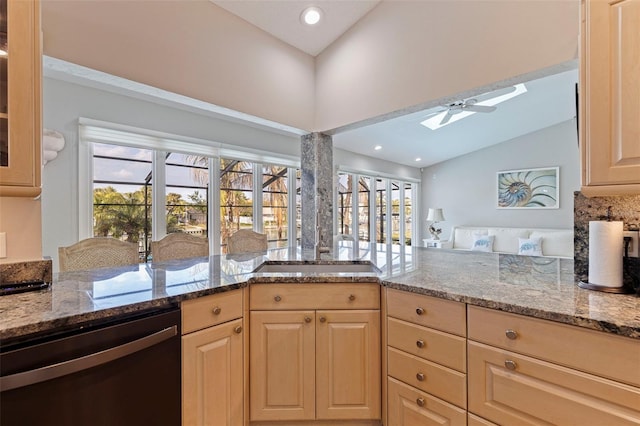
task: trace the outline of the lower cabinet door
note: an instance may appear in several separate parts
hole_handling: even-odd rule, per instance
[[[317,419],[325,420],[332,419],[381,419],[381,375],[380,310],[331,310],[329,311],[316,311],[316,348],[317,380],[316,401]]]
[[[315,311],[250,311],[250,413],[251,421],[260,421],[313,420],[315,416]]]
[[[223,426],[243,426],[243,353],[242,318],[229,322],[185,335],[182,339],[183,372],[182,383],[182,424],[192,426],[200,425]]]
[[[438,425],[465,426],[467,423],[467,416],[466,411],[446,402],[405,384],[390,377],[388,380],[388,426],[434,426]]]
[[[470,341],[468,345],[468,407],[469,411],[498,424],[511,425],[617,425],[640,425],[640,388],[624,384],[532,358]]]

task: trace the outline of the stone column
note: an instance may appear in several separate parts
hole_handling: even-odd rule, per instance
[[[303,251],[315,249],[316,240],[316,220],[320,228],[320,234],[322,238],[321,246],[331,248],[333,244],[333,149],[331,136],[320,133],[312,133],[301,136],[301,219],[302,227],[301,244]]]

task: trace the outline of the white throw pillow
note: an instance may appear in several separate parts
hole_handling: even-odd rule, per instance
[[[523,238],[519,238],[518,253],[519,255],[536,256],[543,256],[542,249],[541,238],[531,238],[527,239]]]
[[[493,251],[494,236],[486,235],[481,235],[475,234],[473,238],[473,243],[470,250],[474,251],[491,252]]]

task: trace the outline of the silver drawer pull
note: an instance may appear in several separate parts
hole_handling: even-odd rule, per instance
[[[515,362],[511,360],[506,360],[504,363],[505,367],[509,370],[513,371],[516,370],[517,366],[516,362]]]
[[[417,340],[416,342],[416,346],[419,348],[424,348],[425,346],[425,342],[422,340]]]
[[[219,315],[221,312],[221,308],[218,306],[212,309],[212,313],[215,315]]]
[[[274,297],[274,301],[276,302],[280,302],[282,300],[281,296],[277,295]]]
[[[416,402],[418,406],[423,407],[424,407],[425,403],[425,399],[423,398],[417,398]]]
[[[426,378],[424,373],[420,373],[420,372],[416,374],[416,377],[418,381],[424,381],[425,379]]]
[[[514,340],[518,338],[518,333],[514,330],[510,329],[507,329],[505,332],[506,337],[511,340]]]
[[[416,314],[419,315],[423,315],[425,313],[425,309],[421,308],[423,307],[419,307],[417,308],[416,309]]]

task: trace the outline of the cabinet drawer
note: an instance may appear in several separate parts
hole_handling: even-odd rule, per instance
[[[627,385],[504,350],[491,347],[470,341],[468,346],[469,354],[468,378],[469,384],[469,411],[499,424],[542,425],[554,424],[559,425],[640,425],[640,388]]]
[[[388,374],[396,379],[436,396],[463,408],[466,408],[466,375],[431,362],[397,350],[393,348],[388,348]]]
[[[466,426],[466,411],[459,408],[440,399],[418,390],[392,378],[388,378],[388,406],[389,412],[388,417],[390,426],[412,426],[436,424],[432,421],[435,418],[439,420],[438,424],[445,424],[453,426]]]
[[[466,322],[465,304],[423,295],[391,289],[387,289],[387,298],[388,316],[397,318],[414,323],[462,336],[466,335],[465,320]]]
[[[640,387],[640,340],[605,333],[574,326],[472,306],[468,308],[468,333],[469,339],[528,355]]]
[[[379,309],[380,303],[380,286],[376,284],[337,283],[339,284],[257,284],[250,286],[250,310],[256,310],[318,309]]]
[[[473,414],[469,413],[468,412],[467,426],[500,426],[496,424]]]
[[[424,327],[393,318],[388,318],[388,345],[417,356],[440,364],[462,372],[466,372],[466,341],[464,338]]]
[[[182,316],[182,333],[184,334],[218,324],[242,317],[243,313],[243,309],[242,290],[234,290],[227,292],[221,293],[189,300],[182,302],[181,308]]]

